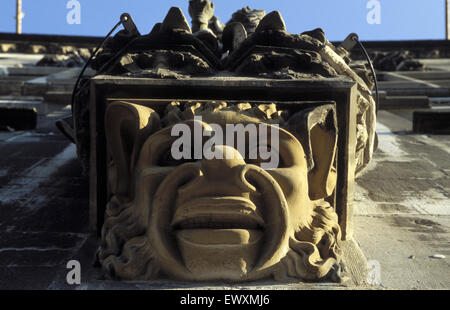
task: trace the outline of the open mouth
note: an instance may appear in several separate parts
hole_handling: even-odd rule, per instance
[[[254,204],[248,199],[240,197],[205,197],[190,201],[181,205],[176,210],[171,225],[173,231],[176,235],[178,239],[192,243],[206,245],[231,244],[235,245],[240,244],[249,244],[257,242],[261,239],[264,233],[265,223],[262,216],[259,212]]]
[[[170,173],[160,185],[152,201],[152,213],[148,236],[163,271],[181,279],[212,280],[225,279],[234,280],[251,279],[265,275],[285,254],[284,250],[289,240],[287,204],[282,191],[270,174],[249,164],[241,174],[245,176],[247,181],[257,185],[258,190],[254,193],[246,191],[242,195],[226,196],[224,188],[217,189],[202,182],[194,184],[186,196],[179,194],[179,188],[198,179],[201,171],[197,165],[184,164]],[[182,197],[192,197],[195,192],[210,193],[202,197],[187,200]],[[249,195],[258,195],[253,203]],[[242,193],[237,188],[229,191]]]

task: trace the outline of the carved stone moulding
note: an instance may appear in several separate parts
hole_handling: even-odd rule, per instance
[[[290,278],[308,281],[342,278],[342,262],[345,258],[346,242],[352,241],[352,218],[356,139],[357,87],[355,82],[344,77],[313,80],[279,80],[231,77],[223,78],[160,79],[107,76],[97,76],[91,80],[90,121],[91,139],[90,190],[91,228],[102,237],[98,257],[106,276],[122,280],[149,280],[165,278],[187,281],[222,281],[239,282],[272,278],[278,280]],[[262,169],[261,160],[250,160],[231,145],[215,145],[216,151],[236,155],[232,157],[190,160],[176,160],[169,151],[177,137],[173,136],[173,127],[181,124],[195,131],[195,126],[208,131],[213,124],[223,128],[228,124],[266,124],[269,132],[277,131],[280,160],[276,169]],[[244,144],[248,146],[252,143],[247,139]]]

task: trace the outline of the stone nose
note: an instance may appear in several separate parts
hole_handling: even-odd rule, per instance
[[[190,182],[179,189],[179,195],[182,201],[188,201],[195,198],[213,196],[229,196],[246,197],[245,194],[254,191],[253,187],[244,180],[242,174],[245,167],[245,161],[241,154],[235,148],[228,146],[220,145],[215,147],[209,152],[204,152],[203,159],[199,161],[201,168],[201,176],[197,177]]]
[[[236,168],[245,165],[244,159],[237,149],[232,147],[224,145],[220,145],[212,147],[212,149],[204,153],[204,158],[201,162],[202,170],[207,177],[210,176],[216,178],[225,178],[230,177],[236,173]]]

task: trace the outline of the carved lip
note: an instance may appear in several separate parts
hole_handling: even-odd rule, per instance
[[[235,229],[264,230],[265,224],[263,218],[256,208],[255,204],[248,199],[241,197],[204,197],[195,199],[181,205],[176,209],[171,225],[173,230],[202,229]]]

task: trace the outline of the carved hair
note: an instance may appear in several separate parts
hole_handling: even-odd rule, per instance
[[[102,241],[98,253],[98,257],[101,264],[106,275],[119,280],[148,280],[156,278],[159,272],[159,268],[155,261],[152,249],[146,235],[147,228],[142,219],[134,213],[135,208],[133,202],[122,203],[114,196],[108,204],[106,211],[106,219],[102,229]]]
[[[308,226],[295,233],[294,238],[290,238],[289,243],[289,250],[286,256],[280,262],[274,276],[276,280],[281,281],[291,278],[299,278],[310,281],[315,281],[323,279],[338,271],[340,252],[339,242],[341,239],[341,233],[337,215],[331,206],[323,202],[314,208],[314,210]]]
[[[284,122],[285,115],[284,111],[278,110],[276,104],[257,104],[252,106],[250,103],[244,103],[232,104],[222,101],[212,101],[207,103],[191,102],[187,102],[183,104],[179,102],[172,102],[166,107],[164,118],[162,118],[163,125],[168,126],[187,120],[192,119],[196,116],[199,116],[211,112],[220,112],[233,111],[250,117],[254,117],[264,122],[272,124],[276,123],[280,124]]]

